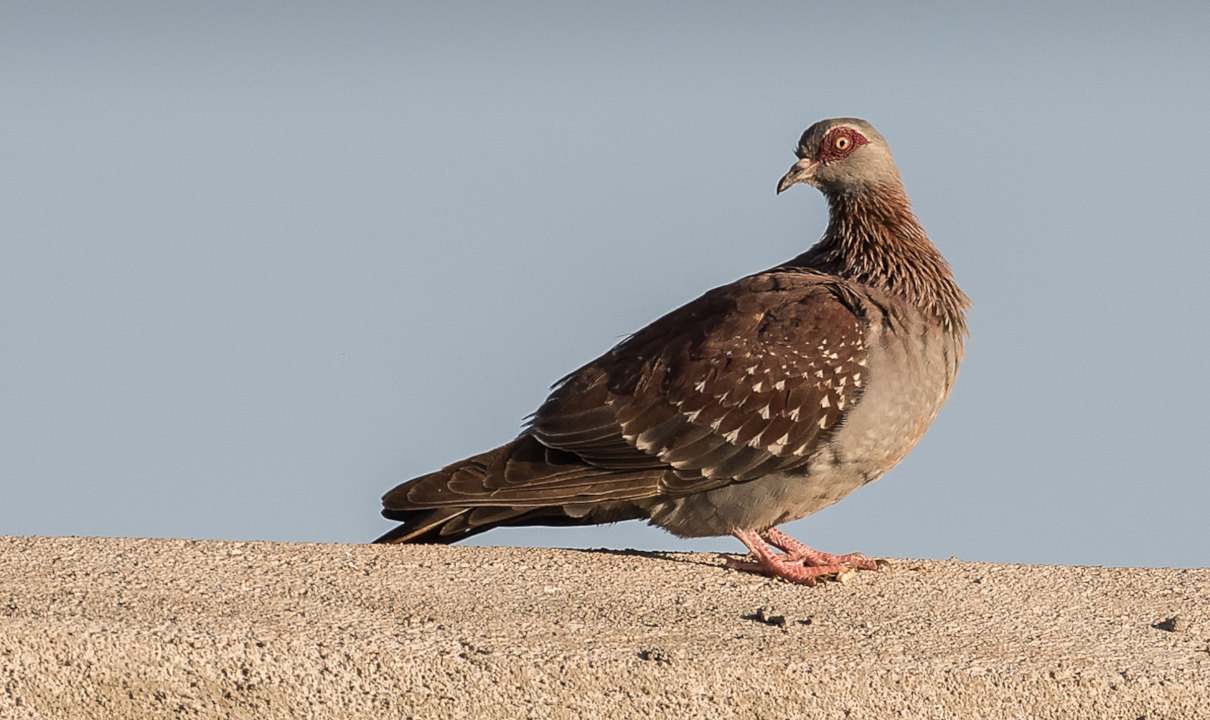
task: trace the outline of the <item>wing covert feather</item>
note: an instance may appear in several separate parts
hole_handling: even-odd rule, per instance
[[[867,379],[866,317],[860,304],[840,280],[807,272],[783,271],[758,274],[715,290],[657,320],[560,382],[532,419],[529,433],[545,446],[573,453],[592,467],[622,470],[674,470],[659,476],[661,493],[682,495],[802,465],[859,400]]]

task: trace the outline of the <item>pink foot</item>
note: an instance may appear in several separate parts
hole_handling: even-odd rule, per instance
[[[771,528],[760,534],[761,538],[770,544],[786,553],[788,559],[799,561],[805,565],[813,567],[828,566],[843,566],[848,568],[868,570],[878,570],[878,564],[860,553],[853,553],[838,555],[815,550],[776,528]]]
[[[849,569],[878,569],[877,563],[860,554],[834,555],[814,550],[791,537],[775,529],[762,532],[741,530],[734,533],[750,550],[755,560],[729,560],[728,566],[735,569],[784,579],[788,581],[814,586],[819,577],[837,575]],[[769,545],[782,549],[786,554],[778,555]]]
[[[792,582],[812,586],[816,585],[818,577],[825,576],[838,575],[849,568],[847,566],[833,565],[805,566],[800,562],[771,554],[768,558],[756,561],[728,560],[728,567],[742,571],[779,578]]]

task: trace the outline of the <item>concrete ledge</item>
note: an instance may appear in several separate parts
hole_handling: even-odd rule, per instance
[[[949,561],[897,561],[889,569],[814,588],[797,587],[725,570],[718,556],[415,546],[393,547],[145,540],[0,538],[0,718],[579,718],[583,717],[836,718],[1210,718],[1210,570],[1003,566]]]

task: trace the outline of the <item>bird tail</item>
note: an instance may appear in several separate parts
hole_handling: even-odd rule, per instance
[[[398,544],[415,543],[448,544],[469,537],[472,533],[441,532],[446,523],[469,511],[469,508],[458,508],[453,511],[433,510],[420,510],[413,512],[392,512],[384,509],[383,513],[384,517],[403,522],[374,540],[375,544]]]
[[[509,443],[408,481],[389,491],[383,498],[382,516],[403,523],[378,538],[375,543],[454,543],[498,526],[544,525],[549,526],[586,525],[645,517],[643,511],[631,501],[653,496],[658,492],[659,471],[618,472],[587,465],[572,454],[546,448],[531,436],[525,435]]]

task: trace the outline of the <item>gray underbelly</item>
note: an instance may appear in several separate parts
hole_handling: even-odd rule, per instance
[[[834,467],[808,474],[803,472],[773,474],[754,480],[684,497],[659,499],[647,507],[651,523],[682,537],[699,537],[731,534],[737,529],[764,529],[809,515],[838,501],[871,479],[867,468],[852,464],[847,467]]]

